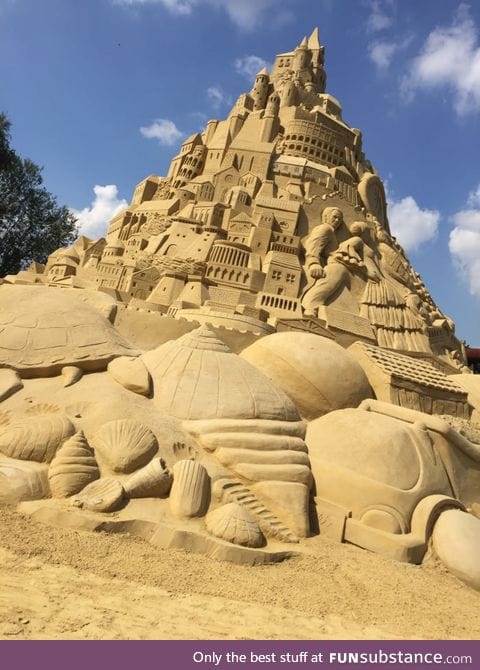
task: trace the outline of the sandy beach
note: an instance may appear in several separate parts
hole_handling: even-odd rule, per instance
[[[315,539],[315,555],[300,555],[279,564],[257,567],[238,566],[175,550],[161,550],[137,538],[54,528],[33,521],[8,507],[1,507],[0,572],[0,639],[157,639],[478,639],[480,635],[478,613],[480,595],[461,583],[432,557],[422,567],[398,563],[355,547],[320,538]]]

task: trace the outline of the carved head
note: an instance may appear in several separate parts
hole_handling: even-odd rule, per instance
[[[350,232],[352,236],[356,236],[362,239],[365,243],[370,244],[374,241],[372,231],[370,226],[365,222],[359,221],[355,221],[350,227]]]
[[[362,236],[367,229],[368,231],[368,226],[364,222],[356,221],[350,226],[350,230],[351,234],[357,236],[362,237]]]
[[[343,221],[343,215],[341,210],[335,207],[328,207],[323,210],[322,215],[322,223],[327,224],[335,230],[338,228]]]

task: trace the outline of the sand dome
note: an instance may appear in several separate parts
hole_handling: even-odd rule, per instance
[[[178,339],[168,342],[142,356],[143,360],[152,377],[154,389],[154,401],[157,407],[166,413],[182,419],[267,419],[285,421],[298,421],[299,412],[289,397],[258,369],[234,353],[205,325]]]
[[[239,355],[261,370],[293,400],[303,418],[310,420],[334,410],[350,407],[357,407],[362,400],[372,397],[372,391],[364,371],[351,354],[332,340],[314,334],[295,332],[282,332],[263,337],[248,347]]]

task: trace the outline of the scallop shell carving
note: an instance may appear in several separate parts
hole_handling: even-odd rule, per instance
[[[75,432],[74,426],[64,414],[48,414],[43,416],[28,419],[10,426],[0,434],[0,451],[8,456],[22,460],[30,460],[40,462],[50,463],[59,447]]]
[[[190,460],[181,460],[176,463],[173,468],[173,476],[174,478],[169,500],[172,513],[178,517],[196,517],[204,515],[208,507],[210,500],[210,482],[208,474],[206,470],[201,464],[196,461]]]
[[[216,537],[235,544],[248,547],[262,547],[265,543],[265,539],[257,523],[252,517],[243,507],[236,503],[228,503],[208,514],[205,521],[207,530]]]
[[[158,449],[157,439],[150,429],[140,422],[130,419],[121,419],[106,423],[95,433],[92,442],[95,449],[113,472],[124,473],[131,473],[146,465]]]
[[[154,458],[148,465],[134,473],[123,483],[126,494],[131,498],[162,497],[167,496],[172,485],[173,477],[164,460],[160,458]]]
[[[64,443],[51,462],[48,475],[51,492],[54,497],[64,498],[78,493],[91,482],[99,478],[99,470],[92,450],[89,446],[83,432],[79,431]]]
[[[73,503],[77,506],[86,509],[97,512],[112,512],[119,508],[124,497],[124,490],[122,485],[118,480],[111,478],[102,478],[87,485],[80,494],[73,499]]]

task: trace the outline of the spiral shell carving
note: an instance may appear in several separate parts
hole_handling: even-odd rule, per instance
[[[257,523],[247,511],[243,507],[236,503],[229,503],[213,511],[208,514],[205,521],[207,530],[213,535],[228,542],[243,546],[252,547],[262,547],[265,543],[265,539]]]
[[[79,431],[64,443],[51,462],[48,475],[51,492],[54,497],[63,498],[76,494],[91,482],[99,478],[99,470],[92,450],[89,446],[82,431]]]
[[[110,468],[117,473],[131,473],[147,464],[158,449],[158,444],[155,436],[149,428],[140,422],[130,419],[113,420],[105,424],[95,433],[92,442],[95,450]]]
[[[173,468],[173,475],[174,479],[169,500],[172,513],[178,517],[192,517],[203,516],[205,513],[210,501],[210,480],[206,469],[198,462],[191,460],[181,460],[176,463]]]
[[[28,419],[10,426],[0,434],[0,451],[6,455],[16,459],[50,463],[59,447],[75,432],[74,426],[64,414],[51,414]]]
[[[164,460],[160,458],[154,458],[148,465],[134,473],[123,483],[124,489],[128,497],[133,498],[160,497],[167,496],[172,485],[173,477]]]

